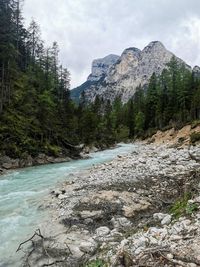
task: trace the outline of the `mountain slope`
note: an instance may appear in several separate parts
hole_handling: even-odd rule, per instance
[[[92,71],[90,75],[88,76],[87,81],[78,87],[72,90],[71,91],[71,98],[76,102],[78,102],[82,92],[93,86],[97,85],[96,84],[104,79],[108,73],[110,67],[114,65],[120,57],[112,54],[105,57],[104,58],[96,59],[92,62]]]
[[[102,70],[102,65],[94,64],[99,61],[93,61],[92,74],[88,78],[87,82],[76,88],[71,91],[72,97],[76,96],[76,99],[80,97],[80,95],[84,90],[86,98],[89,102],[93,102],[98,94],[105,99],[110,99],[111,101],[117,96],[121,96],[123,102],[127,102],[134,94],[137,87],[140,86],[143,88],[147,85],[153,73],[160,74],[165,67],[166,69],[166,64],[169,63],[174,54],[167,50],[161,42],[157,41],[153,41],[142,50],[132,47],[124,50],[120,58],[115,57],[116,61],[114,59],[113,63],[110,61],[108,66],[104,72]],[[184,61],[179,58],[175,56],[175,57],[180,64],[184,64],[187,68],[191,70],[191,67],[187,65]],[[106,58],[106,56],[101,62]]]

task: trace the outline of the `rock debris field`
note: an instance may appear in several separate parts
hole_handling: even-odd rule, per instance
[[[130,266],[186,266],[191,267],[200,266],[200,146],[182,147],[171,147],[164,145],[146,144],[137,142],[133,152],[123,156],[117,155],[113,161],[95,166],[78,175],[71,174],[67,180],[51,193],[45,205],[52,214],[52,219],[41,235],[37,235],[32,240],[32,246],[24,259],[24,266]]]

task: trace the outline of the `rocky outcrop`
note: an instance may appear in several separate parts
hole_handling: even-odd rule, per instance
[[[158,41],[154,41],[145,47],[142,51],[136,48],[132,47],[124,50],[120,58],[117,60],[117,56],[114,61],[109,61],[108,67],[102,68],[102,63],[98,60],[93,62],[93,72],[89,77],[88,81],[81,86],[72,90],[72,96],[76,93],[76,97],[80,97],[80,90],[85,92],[86,99],[91,102],[94,101],[96,96],[99,95],[105,99],[113,100],[117,96],[121,96],[123,102],[127,102],[135,93],[137,87],[141,86],[143,89],[147,85],[153,73],[161,74],[162,70],[167,67],[166,63],[169,63],[171,59],[174,55],[164,47],[162,43]],[[190,66],[180,59],[175,57],[180,64],[184,64],[190,71],[192,71]],[[197,67],[193,70],[196,71]]]
[[[44,154],[39,154],[38,156],[34,158],[30,155],[29,154],[26,158],[20,159],[13,159],[7,156],[1,156],[0,159],[0,175],[4,173],[7,170],[16,169],[21,168],[34,166],[48,164],[58,163],[67,162],[71,160],[72,159],[68,157],[63,155],[64,156],[56,157],[48,156]]]
[[[62,152],[57,155],[59,156],[50,156],[43,153],[39,153],[37,156],[33,157],[30,155],[23,156],[23,158],[15,158],[15,159],[5,155],[3,151],[1,155],[0,153],[0,175],[4,173],[7,170],[21,168],[34,166],[47,164],[60,163],[67,162],[73,159],[80,159],[85,158],[84,149],[83,145],[75,146],[72,145],[68,143],[65,143],[65,147]]]
[[[92,72],[89,76],[87,80],[90,81],[98,81],[103,78],[108,74],[109,69],[112,65],[116,63],[119,58],[119,56],[112,54],[100,59],[95,59],[92,63]]]
[[[108,73],[110,67],[114,65],[120,57],[116,55],[111,54],[103,58],[97,59],[95,59],[92,63],[92,71],[90,75],[88,77],[87,81],[80,86],[72,90],[71,91],[71,97],[75,102],[79,102],[81,96],[83,91],[87,90],[87,89],[96,85],[96,84],[104,79]]]
[[[190,145],[191,141],[191,135],[195,133],[200,133],[200,123],[197,122],[196,125],[187,125],[180,129],[179,130],[172,128],[168,130],[162,131],[158,130],[152,137],[148,138],[145,142],[150,143],[154,143],[158,145],[166,144],[171,146],[178,147],[189,145]]]

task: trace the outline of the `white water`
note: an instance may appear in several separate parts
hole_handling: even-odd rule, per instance
[[[24,241],[31,236],[38,226],[48,216],[48,212],[39,208],[45,196],[49,193],[50,189],[53,189],[56,183],[64,181],[69,174],[79,172],[92,166],[101,163],[112,160],[114,158],[118,155],[122,155],[134,150],[134,144],[120,144],[120,146],[114,149],[107,150],[91,154],[92,158],[84,160],[78,160],[65,163],[44,165],[42,166],[32,167],[10,172],[6,175],[0,176],[0,267],[13,266],[17,267],[21,266],[20,261],[21,254],[15,252],[20,242]]]

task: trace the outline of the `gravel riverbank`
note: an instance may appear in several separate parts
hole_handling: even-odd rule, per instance
[[[136,143],[134,150],[125,156],[116,155],[116,159],[110,162],[96,166],[76,176],[70,175],[68,180],[57,189],[51,192],[51,196],[46,206],[52,211],[52,220],[44,232],[45,237],[37,236],[34,242],[35,247],[27,257],[25,266],[83,266],[93,260],[93,266],[186,266],[191,267],[200,266],[200,162],[200,146],[180,148],[169,147],[162,145]]]

